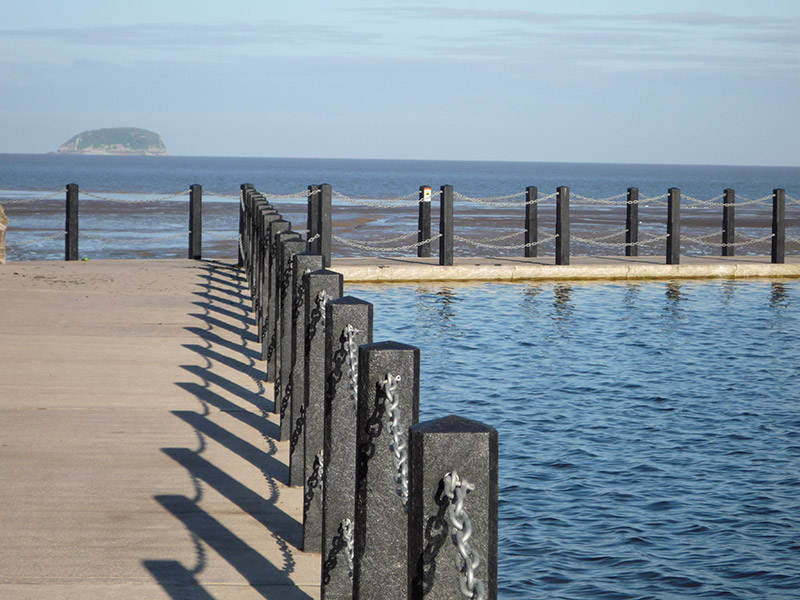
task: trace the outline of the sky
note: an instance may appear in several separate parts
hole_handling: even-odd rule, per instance
[[[159,133],[171,155],[476,160],[800,166],[800,3],[795,0],[602,0],[480,0],[333,0],[325,1],[225,0],[173,0],[122,2],[103,0],[4,0],[0,6],[0,153],[49,153],[78,132],[105,127],[139,126]]]

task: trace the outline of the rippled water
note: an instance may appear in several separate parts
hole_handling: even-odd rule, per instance
[[[423,420],[456,413],[488,423],[500,431],[500,597],[505,599],[668,598],[800,598],[800,282],[794,280],[564,284],[488,284],[459,287],[346,285],[346,293],[375,303],[375,341],[391,339],[416,345],[422,349],[421,416]]]

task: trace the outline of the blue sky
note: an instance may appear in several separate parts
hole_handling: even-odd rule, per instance
[[[795,0],[552,1],[356,0],[320,2],[141,0],[136,2],[3,0],[0,13],[0,152],[49,152],[83,129],[134,125],[158,132],[173,155],[327,157],[773,165],[800,166],[800,3]]]

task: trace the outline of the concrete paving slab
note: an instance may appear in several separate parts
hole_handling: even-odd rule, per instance
[[[275,441],[278,428],[272,408],[272,388],[263,381],[264,368],[255,339],[248,295],[240,273],[227,265],[193,261],[94,261],[87,263],[13,263],[0,267],[0,502],[0,598],[263,598],[318,599],[320,555],[301,552],[302,490],[286,488],[288,444]]]

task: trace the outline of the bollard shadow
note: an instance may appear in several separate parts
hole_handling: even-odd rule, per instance
[[[417,561],[411,583],[412,593],[411,598],[422,598],[430,592],[435,581],[438,555],[450,536],[446,515],[450,502],[444,493],[444,482],[440,480],[438,489],[434,497],[434,501],[438,508],[437,514],[429,517],[425,522],[422,552]]]
[[[209,572],[209,564],[218,569],[220,559],[245,580],[260,597],[278,600],[308,600],[310,596],[297,587],[290,575],[296,570],[294,554],[302,545],[301,524],[278,506],[281,489],[278,482],[288,479],[288,467],[276,458],[279,427],[267,417],[275,404],[268,398],[259,354],[247,346],[256,338],[248,329],[254,322],[249,316],[249,299],[244,278],[219,265],[204,263],[201,267],[201,291],[194,293],[203,300],[195,303],[203,312],[191,315],[199,324],[184,328],[199,342],[183,345],[202,359],[201,363],[181,366],[195,381],[176,381],[175,385],[191,395],[198,403],[200,410],[175,410],[170,412],[196,435],[199,443],[197,448],[165,447],[160,450],[184,470],[195,491],[192,498],[183,495],[159,494],[152,497],[159,505],[181,523],[191,538],[194,564],[188,565],[176,560],[143,560],[142,564],[170,599],[214,599],[205,578],[213,578],[213,586],[225,590],[232,582]],[[218,519],[220,515],[234,518],[250,531],[247,539],[252,539],[252,522],[264,531],[263,542],[269,541],[273,550],[260,552],[261,543],[252,545]],[[238,475],[236,465],[252,474],[246,485]],[[210,455],[222,457],[227,467],[223,468]],[[246,425],[227,428],[224,423]],[[277,557],[270,561],[265,555]]]

